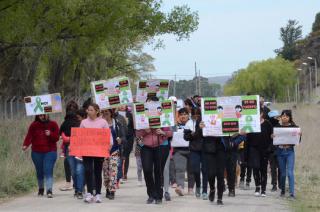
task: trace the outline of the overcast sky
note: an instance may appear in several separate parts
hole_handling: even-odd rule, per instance
[[[177,42],[174,36],[165,35],[160,37],[164,42],[165,48],[156,50],[151,46],[146,46],[144,50],[155,58],[154,62],[156,69],[155,76],[159,78],[168,78],[173,79],[172,75],[177,74],[178,80],[184,78],[191,78],[194,74],[194,62],[196,61],[202,75],[206,77],[225,75],[231,75],[231,73],[241,68],[245,68],[251,61],[267,59],[275,56],[274,49],[280,48],[282,44],[279,39],[280,35],[279,31],[280,27],[285,26],[289,19],[296,19],[303,27],[303,35],[307,35],[310,32],[316,13],[320,11],[320,0],[216,0],[163,0],[163,11],[169,11],[176,5],[182,5],[186,4],[194,11],[198,11],[199,15],[199,27],[197,31],[192,34],[189,40],[185,40],[181,42]]]

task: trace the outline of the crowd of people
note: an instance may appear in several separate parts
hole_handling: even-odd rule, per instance
[[[242,132],[226,137],[203,137],[202,130],[205,126],[201,116],[201,97],[195,96],[184,101],[184,107],[177,110],[176,126],[172,127],[135,130],[132,112],[129,106],[124,105],[117,108],[100,111],[99,106],[89,100],[80,108],[76,102],[72,101],[67,104],[65,118],[60,127],[46,115],[37,115],[30,126],[22,147],[25,152],[31,144],[31,157],[35,167],[38,184],[38,195],[42,196],[46,194],[48,198],[53,198],[53,173],[58,151],[64,160],[66,183],[60,190],[74,190],[74,196],[88,203],[94,202],[99,203],[103,202],[102,193],[102,185],[104,185],[106,198],[114,201],[116,192],[122,182],[128,181],[128,171],[130,163],[130,154],[134,151],[135,160],[136,158],[138,186],[143,186],[143,175],[147,192],[147,204],[161,204],[164,197],[165,201],[171,201],[170,188],[179,196],[190,195],[212,202],[216,201],[218,205],[223,205],[223,193],[228,191],[228,197],[235,197],[237,184],[242,189],[250,189],[252,176],[254,180],[255,196],[267,197],[267,187],[268,167],[270,167],[271,175],[272,192],[280,191],[280,196],[284,198],[286,191],[286,178],[289,178],[289,198],[295,199],[294,180],[294,166],[295,160],[294,145],[273,145],[273,127],[296,127],[290,110],[272,111],[264,105],[264,99],[260,95],[260,115],[261,133],[248,133]],[[106,149],[110,154],[109,158],[82,156],[73,156],[69,155],[71,127],[110,129],[110,149]],[[152,102],[159,102],[158,97],[151,97],[146,100]],[[60,152],[56,147],[61,139]],[[187,175],[187,188],[184,187]]]

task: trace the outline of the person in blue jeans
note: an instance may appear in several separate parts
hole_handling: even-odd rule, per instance
[[[280,176],[281,193],[281,197],[285,197],[285,192],[286,178],[288,174],[289,186],[290,198],[295,199],[294,178],[294,172],[295,158],[294,145],[279,145],[276,150],[278,159],[281,177]],[[294,123],[291,110],[283,110],[281,114],[281,124],[280,124],[275,127],[285,127],[298,128],[298,126]]]
[[[56,144],[59,139],[59,128],[56,122],[50,120],[48,115],[42,114],[44,115],[37,115],[34,122],[30,126],[22,147],[22,151],[26,151],[31,144],[32,151],[31,155],[36,171],[37,178],[38,182],[38,195],[43,197],[44,193],[44,182],[46,185],[47,195],[48,199],[53,197],[52,193],[53,181],[53,171],[54,167],[57,157],[57,146]]]

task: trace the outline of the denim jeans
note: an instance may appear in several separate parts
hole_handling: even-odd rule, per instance
[[[278,148],[277,150],[277,154],[279,165],[281,177],[280,180],[281,189],[284,193],[285,190],[285,187],[286,175],[288,175],[289,183],[289,190],[291,195],[295,195],[294,190],[294,172],[295,156],[294,149],[293,147],[291,148],[284,149]]]
[[[200,178],[201,180],[200,174],[200,170],[202,174],[202,193],[207,193],[208,181],[207,165],[206,162],[204,152],[198,151],[191,151],[190,154],[190,159],[192,168],[192,172],[194,175],[196,186],[197,188],[201,188],[201,183]]]
[[[33,163],[34,163],[36,170],[37,179],[39,188],[44,188],[44,180],[45,178],[46,189],[48,192],[48,190],[52,191],[53,183],[53,171],[55,163],[57,159],[57,152],[55,151],[45,153],[41,153],[32,151],[31,155]]]
[[[83,192],[84,184],[84,167],[82,161],[79,160],[74,157],[69,155],[69,148],[68,146],[66,153],[66,157],[68,161],[71,171],[71,173],[75,190],[75,193],[80,192],[82,193]]]

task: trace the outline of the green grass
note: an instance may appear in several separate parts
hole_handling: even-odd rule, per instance
[[[27,118],[19,120],[8,120],[0,122],[0,181],[0,198],[6,198],[32,191],[37,187],[37,182],[35,173],[35,169],[32,162],[31,157],[31,152],[30,148],[24,153],[21,148],[24,138],[27,131],[28,127],[32,121],[31,119],[25,119]],[[63,164],[61,159],[57,161],[55,169],[55,179],[60,179],[63,175]]]

